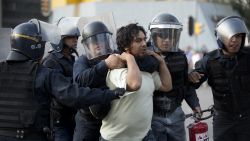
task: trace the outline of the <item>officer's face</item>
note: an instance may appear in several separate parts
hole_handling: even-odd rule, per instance
[[[171,49],[172,45],[172,38],[169,38],[169,36],[162,36],[156,35],[156,46],[163,52],[169,51]]]
[[[77,46],[78,36],[69,36],[64,38],[64,43],[69,47],[75,49]]]
[[[242,42],[242,40],[244,36],[243,34],[237,34],[233,36],[232,36],[228,42],[226,46],[226,51],[230,56],[230,54],[234,54],[238,52],[240,50]]]
[[[104,55],[110,54],[112,51],[110,47],[110,41],[108,36],[106,35],[108,34],[99,34],[92,36],[88,38],[84,41],[84,43],[87,47],[92,57],[96,57]]]
[[[134,36],[134,40],[133,40],[129,49],[129,51],[132,55],[136,56],[141,57],[146,55],[147,46],[146,45],[146,35],[141,31],[140,30],[138,34],[135,38]]]
[[[103,41],[99,42],[101,41],[97,42],[90,42],[88,45],[88,47],[93,57],[95,57],[107,54],[107,53],[111,52],[107,42]]]
[[[101,44],[94,43],[90,43],[88,46],[90,51],[91,52],[93,56],[97,56],[101,55]]]

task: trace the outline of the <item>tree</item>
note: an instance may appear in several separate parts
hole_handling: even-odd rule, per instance
[[[239,12],[239,13],[244,19],[248,28],[250,28],[250,0],[233,0],[230,2],[233,8],[234,9]]]
[[[250,0],[209,0],[212,2],[224,4],[230,4],[234,10],[236,10],[244,19],[248,28],[250,29]]]

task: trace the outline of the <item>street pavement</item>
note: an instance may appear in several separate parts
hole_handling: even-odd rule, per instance
[[[210,106],[213,105],[213,98],[212,93],[210,87],[205,84],[205,85],[203,84],[200,88],[196,90],[198,98],[199,98],[201,107],[202,109],[206,109]],[[208,125],[208,131],[209,141],[213,141],[213,140],[212,136],[213,138],[212,122],[212,118],[208,119],[201,122],[206,122]],[[192,111],[188,105],[187,106],[186,102],[183,102],[182,105],[183,110],[185,113],[186,114],[192,113]],[[194,120],[190,118],[187,118],[185,122],[185,126],[187,127],[189,124],[194,122]],[[188,129],[186,128],[187,140],[188,141],[189,141]]]

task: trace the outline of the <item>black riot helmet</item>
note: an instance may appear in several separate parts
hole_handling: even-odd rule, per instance
[[[239,34],[243,34],[244,36],[242,40],[241,48],[242,47],[243,47],[245,43],[245,38],[247,35],[249,33],[244,21],[241,17],[237,16],[229,16],[220,20],[216,26],[215,31],[215,35],[217,39],[218,46],[221,48],[222,48],[229,43],[229,41],[234,35]]]
[[[56,35],[55,30],[52,25],[38,20],[37,19],[33,19],[28,22],[17,25],[13,30],[11,36],[11,50],[6,60],[9,61],[15,61],[34,60],[38,60],[42,58],[44,54],[46,40],[50,42],[52,46],[55,45],[59,44],[60,38],[61,40],[60,36],[51,36],[53,32],[53,35]],[[58,29],[57,31],[57,35],[61,35]]]
[[[44,45],[45,43],[41,41],[41,37],[39,35],[38,30],[35,24],[33,23],[22,23],[14,28],[14,29],[11,36],[11,51],[7,58],[7,60],[30,60],[28,59],[36,60],[42,57],[44,53]]]
[[[149,25],[149,29],[151,33],[151,37],[152,43],[154,47],[155,51],[164,52],[175,52],[179,51],[178,47],[179,43],[179,40],[182,29],[182,25],[175,16],[172,15],[167,13],[161,13],[157,15],[156,15],[150,23]]]
[[[82,43],[83,43],[86,55],[89,60],[98,58],[103,59],[113,52],[114,50],[114,43],[112,39],[112,34],[108,29],[105,24],[99,21],[95,21],[86,24],[83,29],[82,36]]]

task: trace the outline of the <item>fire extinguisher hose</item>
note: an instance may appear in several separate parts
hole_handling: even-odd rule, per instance
[[[214,114],[214,110],[213,105],[211,106],[207,109],[201,111],[202,115],[205,115],[203,113],[209,112],[211,113],[207,116],[203,117],[199,117],[198,114],[199,113],[194,113],[186,114],[185,117],[186,119],[190,117],[192,117],[197,121],[205,120],[211,118]]]

